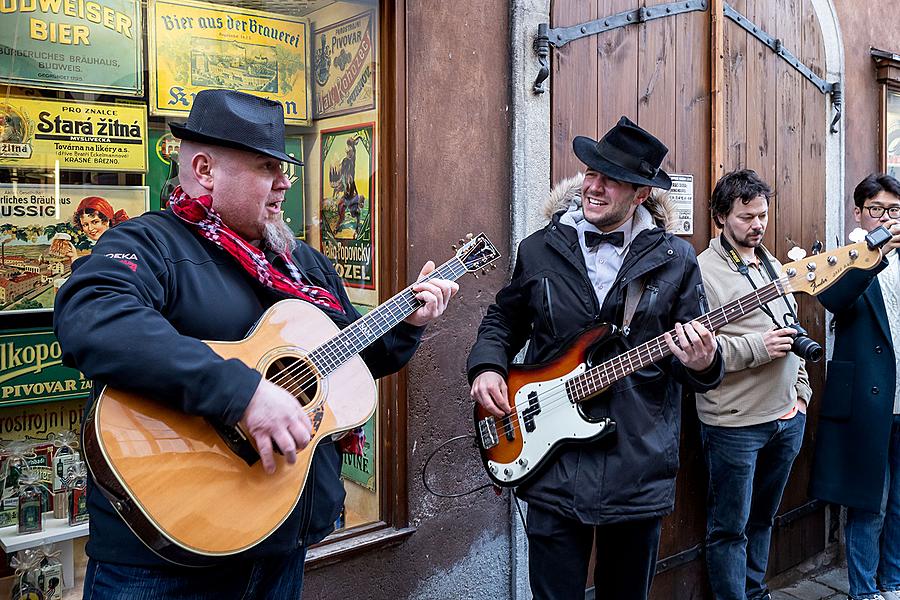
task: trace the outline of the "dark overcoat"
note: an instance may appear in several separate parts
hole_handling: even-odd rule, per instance
[[[560,222],[562,212],[555,214],[546,227],[521,241],[511,282],[497,296],[485,315],[468,361],[469,381],[487,369],[506,374],[509,364],[527,341],[526,364],[547,362],[564,347],[565,341],[587,328],[602,322],[622,324],[626,286],[637,277],[646,285],[633,317],[630,335],[615,338],[603,348],[605,354],[616,356],[673,328],[676,322],[687,322],[704,312],[703,288],[694,250],[687,242],[657,227],[640,231],[632,241],[616,278],[601,308],[588,276],[576,229]],[[518,491],[521,497],[545,509],[585,523],[603,524],[664,515],[673,509],[679,446],[682,384],[697,393],[716,387],[724,375],[724,364],[718,351],[713,365],[703,374],[691,372],[672,356],[639,370],[614,384],[603,405],[588,406],[586,410],[607,410],[617,424],[615,445],[601,442],[566,446],[546,468]]]
[[[876,275],[888,265],[886,259],[879,266],[869,271],[853,270],[819,296],[820,302],[835,315],[835,345],[832,359],[828,364],[825,390],[820,409],[810,495],[822,500],[873,512],[880,512],[886,473],[896,380],[896,366],[889,325],[881,288]]]

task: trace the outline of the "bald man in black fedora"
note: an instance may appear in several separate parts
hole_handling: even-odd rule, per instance
[[[630,325],[601,349],[604,357],[616,356],[674,328],[678,338],[678,345],[666,334],[672,355],[615,383],[605,395],[582,406],[591,417],[610,416],[617,424],[617,433],[597,442],[563,445],[545,468],[516,491],[528,504],[527,527],[531,589],[536,600],[583,599],[590,556],[596,533],[595,591],[597,599],[640,600],[648,596],[656,564],[661,517],[673,510],[678,457],[682,385],[697,393],[716,387],[723,377],[723,363],[713,334],[693,320],[705,311],[700,274],[692,246],[666,231],[667,216],[651,188],[669,189],[672,181],[660,166],[668,150],[657,138],[624,117],[599,141],[579,136],[573,140],[574,153],[586,165],[582,181],[554,196],[573,200],[553,208],[548,226],[521,241],[511,282],[500,291],[484,317],[467,363],[472,398],[497,417],[510,413],[506,385],[508,366],[527,341],[526,364],[547,363],[580,332],[599,322]]]
[[[108,385],[174,405],[185,413],[243,427],[253,440],[266,472],[274,472],[273,448],[277,446],[290,464],[296,461],[296,451],[310,444],[311,424],[296,396],[237,359],[223,360],[200,340],[242,340],[267,308],[282,298],[301,299],[318,307],[341,328],[360,317],[329,260],[308,245],[297,241],[282,219],[282,203],[290,182],[282,170],[282,162],[302,163],[286,153],[283,109],[279,103],[235,91],[206,89],[196,96],[187,123],[171,125],[172,133],[180,139],[180,186],[173,191],[167,210],[136,217],[105,233],[88,257],[75,262],[72,275],[56,297],[54,324],[65,362],[94,380],[95,391]],[[317,446],[305,489],[291,515],[265,541],[236,556],[209,567],[189,569],[165,562],[135,536],[93,480],[87,492],[91,524],[84,597],[94,600],[166,600],[295,599],[300,597],[306,548],[330,533],[343,505],[344,489],[339,479],[341,460],[330,438]],[[376,378],[397,371],[412,357],[426,325],[442,314],[457,285],[440,278],[413,286],[424,305],[360,354]],[[435,269],[429,260],[421,276]]]

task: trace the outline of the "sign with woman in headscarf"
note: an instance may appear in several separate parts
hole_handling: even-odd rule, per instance
[[[58,191],[52,186],[0,183],[0,311],[23,311],[52,309],[56,292],[68,277],[74,260],[90,253],[97,240],[109,229],[148,210],[148,188],[141,186],[59,186]],[[128,256],[115,257],[132,269]]]

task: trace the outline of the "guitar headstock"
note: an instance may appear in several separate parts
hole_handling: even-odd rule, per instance
[[[871,269],[878,265],[882,258],[881,246],[890,240],[890,233],[880,227],[874,230],[862,241],[803,258],[783,265],[783,278],[788,282],[786,292],[799,292],[815,295],[829,287],[851,268]]]
[[[467,272],[477,272],[485,269],[501,255],[484,233],[480,233],[474,237],[469,234],[469,241],[461,240],[461,245],[456,252],[456,256],[464,266]]]

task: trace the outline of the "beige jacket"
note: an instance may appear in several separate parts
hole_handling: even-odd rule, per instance
[[[700,420],[707,425],[732,427],[747,426],[772,421],[790,412],[798,398],[809,402],[812,394],[803,360],[791,352],[782,358],[773,360],[766,350],[762,333],[776,328],[771,318],[760,308],[718,330],[717,337],[725,363],[725,378],[717,388],[696,396],[697,409]],[[710,241],[710,246],[697,257],[711,310],[718,308],[753,291],[749,281],[741,274],[722,248],[720,241],[718,236]],[[761,264],[758,269],[750,266],[749,273],[759,289],[770,281]],[[770,310],[779,320],[788,311],[784,301],[780,298],[767,303]],[[781,264],[766,251],[776,271],[781,273]],[[795,311],[798,307],[792,296],[787,296]]]

